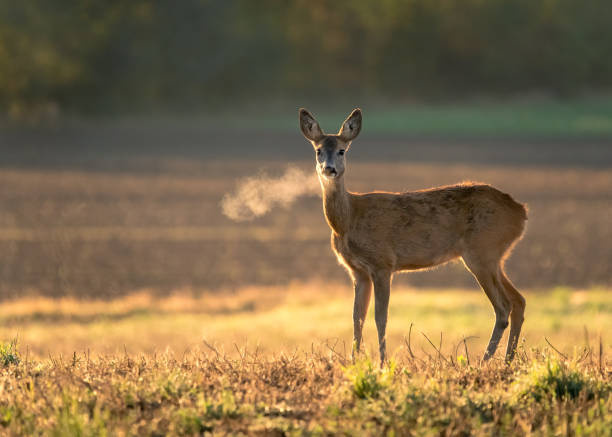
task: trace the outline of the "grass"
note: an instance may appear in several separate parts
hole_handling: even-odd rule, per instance
[[[17,351],[17,338],[9,342],[0,343],[0,362],[4,368],[5,367],[15,364],[18,364],[20,360]]]
[[[203,337],[225,351],[234,351],[234,344],[249,344],[267,352],[307,345],[313,342],[336,342],[350,351],[352,298],[348,286],[296,285],[289,288],[247,289],[234,293],[194,296],[184,293],[164,298],[142,293],[110,301],[81,301],[73,299],[54,300],[41,298],[5,302],[1,319],[0,338],[9,338],[17,333],[31,355],[44,357],[51,353],[68,355],[75,351],[89,350],[94,353],[149,353],[162,350],[169,344],[178,352],[198,346]],[[396,287],[392,295],[388,333],[391,349],[402,346],[410,324],[414,322],[415,346],[430,351],[430,347],[421,332],[437,341],[443,333],[443,349],[449,351],[464,337],[472,337],[468,342],[470,349],[483,350],[493,323],[492,310],[483,293],[476,291],[444,290],[418,291]],[[593,340],[598,334],[612,331],[612,322],[608,316],[612,307],[611,299],[605,290],[578,291],[566,289],[556,289],[551,292],[528,294],[527,321],[524,328],[526,341],[536,346],[546,346],[545,337],[556,345],[583,344],[586,332]],[[372,352],[376,351],[374,322],[366,323],[365,335]],[[570,347],[565,353],[574,353]]]
[[[367,125],[369,133],[387,133],[450,138],[471,137],[568,138],[612,138],[612,97],[590,97],[567,100],[537,99],[521,101],[497,102],[470,102],[453,104],[425,105],[410,104],[388,107],[363,107],[367,114]],[[249,116],[239,122],[235,120],[225,121],[229,126],[241,126],[251,128],[286,131],[291,132],[295,130],[296,116],[283,115],[272,117],[261,116],[260,113]],[[336,132],[338,123],[348,115],[351,109],[338,110],[312,107],[324,129]]]
[[[126,354],[93,358],[86,354],[75,354],[69,359],[26,360],[8,367],[0,376],[0,384],[12,390],[0,390],[0,430],[6,435],[50,435],[73,436],[124,435],[200,435],[211,432],[215,435],[485,435],[608,435],[612,425],[612,383],[610,370],[593,358],[595,352],[588,348],[579,359],[562,360],[552,352],[522,351],[510,367],[497,360],[486,364],[460,364],[451,357],[423,358],[400,357],[392,366],[379,369],[367,356],[352,365],[341,352],[313,349],[307,352],[282,353],[276,356],[262,355],[256,350],[242,349],[238,357],[230,357],[213,348],[179,355],[168,352],[162,354],[133,356]]]
[[[546,292],[526,293],[528,303],[523,339],[513,365],[505,365],[500,351],[490,363],[479,362],[494,319],[490,306],[482,292],[459,290],[416,290],[397,286],[392,293],[388,337],[391,359],[389,366],[378,368],[373,314],[367,315],[365,353],[353,364],[350,358],[352,296],[346,285],[295,284],[287,288],[246,288],[235,292],[192,294],[188,290],[165,297],[143,292],[109,301],[32,298],[4,302],[0,323],[0,338],[20,338],[3,344],[0,355],[5,360],[0,379],[0,433],[7,435],[200,435],[204,433],[260,435],[558,435],[608,435],[612,422],[612,366],[608,333],[612,331],[612,294],[603,289],[579,290],[559,288]]]
[[[201,346],[202,339],[229,353],[235,353],[235,345],[257,347],[264,353],[308,347],[312,344],[335,344],[338,349],[350,352],[352,333],[352,295],[348,284],[327,284],[313,283],[286,287],[251,287],[232,292],[192,294],[189,290],[178,291],[170,296],[164,297],[144,292],[108,301],[98,301],[71,299],[27,298],[5,302],[0,317],[0,338],[19,336],[22,349],[27,348],[31,357],[45,357],[51,354],[69,356],[75,351],[97,354],[148,353],[163,351],[168,346],[178,353]],[[494,321],[492,309],[483,292],[476,290],[417,290],[396,285],[391,296],[388,335],[390,352],[401,350],[412,323],[412,340],[414,349],[433,352],[426,336],[438,346],[442,335],[442,351],[450,354],[465,337],[472,357],[483,352]],[[612,295],[605,289],[578,290],[557,288],[547,292],[526,293],[527,306],[524,336],[527,345],[546,348],[546,338],[569,357],[587,341],[593,341],[601,334],[612,331]],[[371,307],[364,333],[367,347],[373,355],[377,349],[375,326]]]

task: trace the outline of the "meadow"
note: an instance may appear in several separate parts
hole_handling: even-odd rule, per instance
[[[351,294],[339,286],[312,284],[280,288],[248,288],[232,293],[155,297],[145,292],[109,301],[32,299],[17,300],[3,305],[1,338],[12,338],[0,351],[0,427],[6,435],[280,435],[611,435],[612,365],[609,335],[612,330],[612,295],[606,290],[573,291],[562,287],[546,293],[529,293],[524,336],[514,363],[504,364],[501,353],[487,364],[480,361],[494,317],[484,294],[473,290],[433,290],[395,289],[392,296],[388,337],[392,360],[382,369],[378,369],[373,314],[369,313],[365,331],[366,351],[354,364],[350,359]]]

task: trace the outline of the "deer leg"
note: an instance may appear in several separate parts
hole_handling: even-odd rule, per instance
[[[375,319],[378,333],[379,347],[381,366],[386,362],[386,330],[391,280],[391,273],[384,271],[382,272],[377,272],[373,277],[375,301]]]
[[[361,349],[362,335],[364,322],[366,317],[372,292],[372,281],[368,275],[360,272],[354,272],[354,290],[355,294],[354,301],[353,317],[354,327],[354,340],[352,352],[353,361]]]
[[[510,312],[510,303],[506,295],[505,290],[497,275],[499,268],[497,263],[493,269],[488,265],[482,264],[474,260],[464,258],[465,264],[475,277],[489,299],[494,309],[496,318],[495,323],[483,360],[487,361],[494,355],[503,334],[509,323],[508,320]]]
[[[514,358],[524,318],[524,313],[526,305],[526,302],[524,298],[507,277],[503,271],[503,269],[500,269],[499,274],[502,284],[506,292],[506,295],[511,302],[512,308],[510,315],[511,324],[510,327],[510,331],[506,353],[506,361],[509,362]]]

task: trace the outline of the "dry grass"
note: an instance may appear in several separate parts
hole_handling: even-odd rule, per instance
[[[376,338],[373,315],[369,313],[365,331],[366,355],[353,366],[350,357],[352,296],[346,286],[315,284],[285,287],[249,287],[233,292],[181,290],[166,296],[144,291],[109,300],[26,298],[4,302],[0,322],[0,368],[0,434],[9,436],[198,435],[462,435],[607,435],[612,425],[612,366],[609,334],[612,330],[612,293],[605,289],[575,290],[560,287],[550,292],[526,293],[528,303],[523,341],[514,364],[506,366],[499,357],[487,364],[479,363],[494,319],[484,293],[473,290],[419,290],[396,287],[392,293],[388,338],[392,364],[380,371],[375,363]]]
[[[381,371],[366,358],[352,365],[342,351],[322,349],[269,356],[252,349],[240,349],[236,358],[229,357],[213,348],[184,354],[134,355],[125,354],[92,358],[87,354],[75,354],[64,359],[30,360],[5,365],[0,380],[0,429],[4,435],[55,435],[59,436],[106,435],[259,435],[536,435],[608,435],[612,425],[612,379],[608,358],[589,348],[576,359],[561,359],[552,352],[522,351],[512,367],[496,361],[483,365],[463,355],[439,355],[429,358],[410,358],[406,354]]]

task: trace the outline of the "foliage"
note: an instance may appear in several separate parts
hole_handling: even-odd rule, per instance
[[[0,8],[0,105],[17,117],[37,111],[62,110],[96,112],[147,110],[163,108],[215,108],[256,98],[285,97],[331,97],[349,99],[371,96],[393,100],[412,98],[446,99],[464,96],[542,92],[565,96],[583,92],[610,88],[612,84],[612,33],[608,18],[612,13],[610,1],[559,0],[539,2],[524,0],[471,0],[459,2],[444,0],[390,0],[382,2],[355,1],[348,4],[326,0],[306,1],[189,0],[177,3],[167,0],[110,1],[103,4],[84,0],[34,1],[1,3]]]

